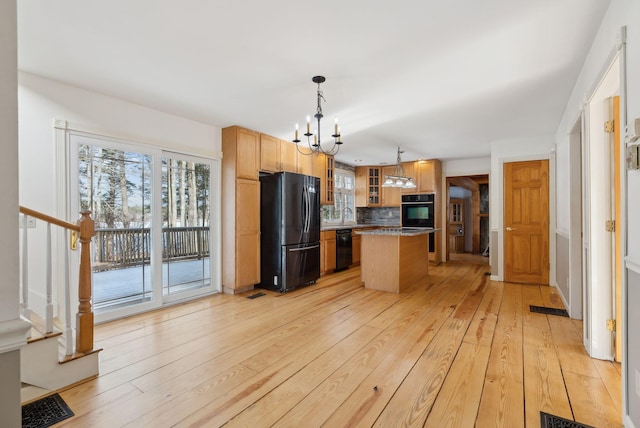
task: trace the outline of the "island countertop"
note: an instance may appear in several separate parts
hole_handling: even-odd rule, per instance
[[[376,235],[399,236],[413,236],[424,235],[432,233],[439,231],[439,229],[431,228],[421,228],[399,227],[393,227],[389,228],[384,228],[369,230],[355,231],[356,234],[365,235]]]

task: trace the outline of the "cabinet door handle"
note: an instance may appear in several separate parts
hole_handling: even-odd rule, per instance
[[[505,230],[508,231],[513,231],[517,230],[516,228],[508,227],[506,227]]]

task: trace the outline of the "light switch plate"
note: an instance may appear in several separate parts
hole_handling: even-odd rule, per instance
[[[632,145],[628,145],[626,154],[627,168],[629,170],[633,170],[640,169],[640,144],[634,144]]]

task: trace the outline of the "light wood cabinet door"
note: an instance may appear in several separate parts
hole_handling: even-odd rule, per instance
[[[329,205],[333,204],[334,180],[334,160],[333,156],[329,156],[321,153],[316,155],[310,155],[313,159],[313,172],[311,175],[320,178],[320,201],[321,205]]]
[[[413,181],[417,186],[418,178],[416,172],[417,172],[416,163],[418,163],[414,161],[412,162],[402,162],[402,166],[404,173],[404,175],[408,177],[413,179]],[[415,188],[401,189],[401,193],[416,193],[418,187]]]
[[[359,166],[355,168],[355,183],[356,187],[355,198],[355,203],[356,207],[367,207],[368,193],[367,189],[368,181],[367,177],[368,173],[368,168]]]
[[[258,176],[260,151],[259,134],[257,133],[240,128],[237,129],[236,150],[236,177],[254,180],[258,180]]]
[[[325,240],[325,245],[324,247],[325,251],[325,255],[324,259],[325,263],[325,272],[331,273],[335,270],[336,266],[336,238],[332,239]]]
[[[310,175],[320,178],[322,183],[322,179],[325,177],[326,171],[326,164],[325,155],[321,153],[317,154],[309,155],[312,160],[312,174]]]
[[[361,244],[361,235],[354,233],[352,235],[352,264],[359,264],[360,262]]]
[[[291,172],[297,172],[297,150],[295,144],[284,140],[280,140],[280,167],[282,171]]]
[[[402,188],[392,187],[385,187],[379,186],[382,193],[382,198],[381,205],[385,207],[399,207],[401,203]],[[388,166],[382,168],[382,174],[379,181],[384,182],[386,179],[386,175],[395,175],[395,166]]]
[[[381,193],[382,189],[381,185],[383,181],[381,174],[381,168],[377,167],[356,167],[356,207],[377,207],[381,206],[383,197]]]
[[[313,176],[313,165],[314,155],[306,155],[299,153],[297,147],[296,149],[295,144],[293,144],[296,152],[297,162],[297,172],[306,175]]]
[[[265,134],[260,134],[260,170],[270,172],[280,172],[280,140]],[[242,162],[242,159],[238,160]]]
[[[236,183],[236,268],[236,288],[240,286],[253,285],[260,282],[260,185],[259,181],[248,180],[244,179],[238,179]]]
[[[431,193],[435,192],[435,185],[434,166],[433,161],[419,161],[417,164],[418,188],[418,192],[424,192]]]

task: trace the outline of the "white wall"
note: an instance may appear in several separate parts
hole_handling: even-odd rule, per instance
[[[475,175],[489,174],[491,169],[491,157],[485,157],[483,158],[458,159],[442,161],[443,180],[447,177]]]
[[[556,224],[557,232],[568,238],[570,231],[569,192],[570,190],[569,169],[569,144],[562,144],[557,146],[556,151]]]
[[[142,143],[146,143],[162,148],[205,156],[218,156],[221,150],[221,128],[204,124],[96,93],[27,73],[21,72],[19,76],[19,107],[20,165],[20,203],[34,209],[56,215],[56,192],[55,169],[56,149],[54,143],[53,118],[67,121],[74,127],[97,131],[106,135]]]
[[[612,54],[620,39],[620,27],[627,26],[627,60],[626,69],[627,83],[626,100],[627,118],[632,119],[640,116],[640,0],[614,0],[610,4],[569,100],[555,138],[559,152],[568,144],[571,128],[578,118],[585,102],[593,92],[606,67],[613,61]],[[626,240],[627,246],[626,268],[628,269],[628,283],[624,284],[625,308],[625,320],[629,320],[629,314],[635,314],[640,303],[640,283],[638,282],[640,266],[640,223],[634,220],[640,218],[640,176],[640,171],[627,171],[626,175],[627,181],[623,202],[627,208]],[[635,391],[635,373],[640,370],[640,337],[635,326],[628,325],[623,331],[624,348],[623,363],[623,394],[625,398],[625,425],[631,427],[640,427],[640,397]],[[568,195],[571,190],[566,186],[558,187],[558,199],[568,199]],[[564,165],[558,163],[558,171],[569,167],[567,159]],[[566,213],[558,211],[558,219],[565,221]]]

